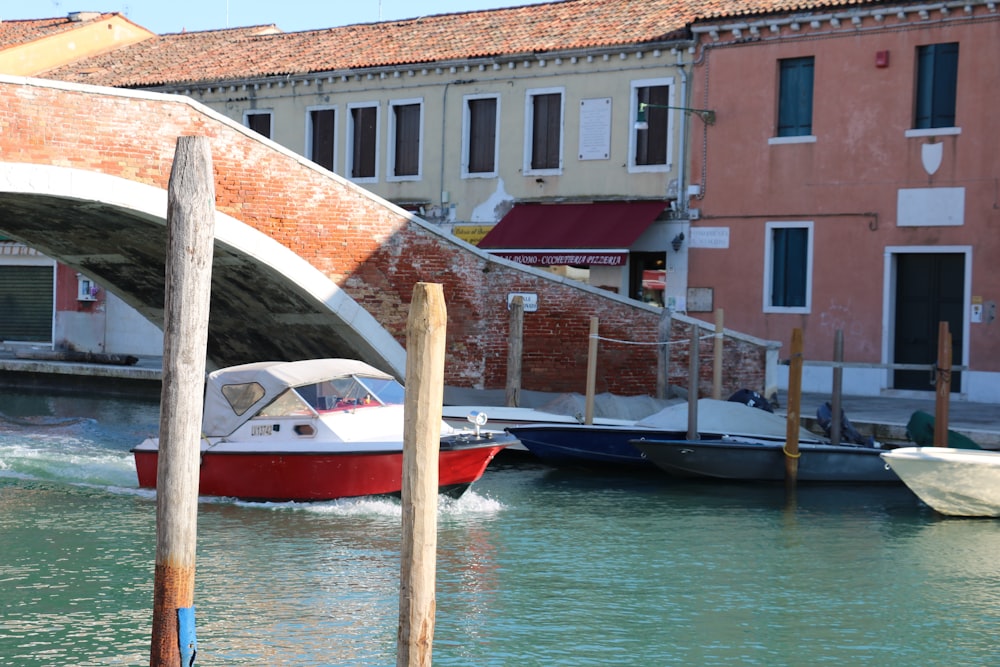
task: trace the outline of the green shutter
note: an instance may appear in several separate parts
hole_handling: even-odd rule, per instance
[[[52,266],[0,266],[0,312],[4,313],[0,321],[0,341],[52,343],[53,300],[54,290],[54,271]]]

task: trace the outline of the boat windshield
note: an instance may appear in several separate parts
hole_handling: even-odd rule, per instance
[[[403,404],[404,389],[396,380],[362,376],[349,376],[336,378],[318,383],[298,387],[297,391],[307,403],[319,411],[348,409],[358,407],[398,404]]]

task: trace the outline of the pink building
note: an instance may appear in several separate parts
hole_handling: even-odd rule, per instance
[[[939,322],[947,322],[953,342],[953,364],[967,369],[952,375],[952,391],[972,401],[1000,402],[1000,322],[995,321],[1000,289],[1000,234],[1000,139],[1000,14],[995,3],[976,0],[963,3],[805,2],[795,12],[730,14],[697,21],[691,27],[699,43],[691,77],[691,106],[715,111],[715,124],[692,122],[691,147],[688,313],[710,319],[712,308],[724,309],[726,327],[784,342],[783,359],[794,328],[802,328],[805,346],[804,390],[830,391],[832,369],[808,362],[833,360],[836,331],[842,331],[844,360],[856,364],[844,369],[843,392],[856,395],[935,390],[929,367],[937,357]],[[928,370],[891,370],[886,364],[923,364]]]

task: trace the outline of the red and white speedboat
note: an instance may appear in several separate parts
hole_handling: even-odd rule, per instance
[[[258,362],[210,372],[206,380],[199,494],[265,501],[313,501],[372,495],[400,494],[404,422],[404,387],[391,376],[359,361],[344,359],[318,359],[289,362]],[[456,429],[442,422],[439,461],[440,492],[457,497],[482,476],[488,464],[500,450],[519,441],[507,433]],[[140,488],[156,488],[158,439],[151,437],[132,449]]]

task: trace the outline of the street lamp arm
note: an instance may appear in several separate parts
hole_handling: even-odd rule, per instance
[[[701,118],[704,123],[708,125],[714,124],[716,120],[716,114],[714,110],[692,108],[686,107],[664,105],[641,102],[639,105],[638,116],[636,123],[637,129],[644,129],[637,126],[642,125],[648,126],[646,119],[646,108],[655,108],[673,110],[679,110],[696,115]]]

